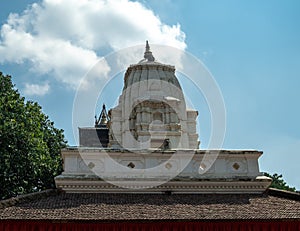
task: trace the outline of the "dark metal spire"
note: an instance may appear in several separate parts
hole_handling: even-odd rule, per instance
[[[95,127],[107,127],[108,119],[107,113],[106,110],[105,104],[103,104],[101,113],[100,114],[98,118],[98,120],[96,117],[95,123]]]
[[[147,39],[146,44],[146,48],[145,46],[146,50],[145,48],[144,58],[148,60],[146,61],[153,62],[155,60],[154,55],[153,57],[151,50],[150,52],[150,47]]]

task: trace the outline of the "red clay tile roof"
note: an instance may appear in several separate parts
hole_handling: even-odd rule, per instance
[[[160,220],[164,219],[189,220],[223,220],[240,219],[244,220],[261,219],[293,219],[300,220],[300,196],[296,194],[291,194],[279,192],[272,190],[270,192],[262,195],[248,194],[176,194],[169,195],[161,194],[95,194],[89,193],[81,194],[69,193],[71,194],[59,193],[56,191],[48,191],[38,194],[32,194],[28,197],[19,198],[0,202],[0,220],[13,219],[19,219],[73,220],[141,220],[145,219]]]

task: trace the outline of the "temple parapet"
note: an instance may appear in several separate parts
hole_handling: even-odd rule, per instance
[[[271,183],[270,179],[265,177],[259,172],[258,159],[262,154],[262,152],[253,150],[180,150],[158,151],[142,150],[138,153],[134,153],[123,150],[85,148],[62,149],[62,153],[65,165],[64,172],[56,178],[56,186],[68,192],[152,192],[161,193],[165,191],[170,191],[173,193],[187,193],[191,192],[196,193],[262,193]],[[206,167],[203,161],[209,155],[216,157],[213,164],[203,173],[203,168]],[[188,164],[176,177],[172,178],[172,173],[176,172],[180,167],[180,161],[183,162],[189,158]],[[151,173],[151,171],[141,173],[141,169],[149,169],[157,167],[162,170],[161,176],[158,171]],[[111,166],[112,160],[126,169],[123,172]],[[151,185],[164,180],[167,182],[155,187],[144,187],[146,184]],[[114,182],[119,185],[124,187],[115,186]],[[169,177],[166,173],[170,172]]]

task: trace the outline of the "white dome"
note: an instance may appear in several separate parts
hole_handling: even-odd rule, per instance
[[[155,61],[155,59],[153,56],[149,46],[148,42],[147,40],[146,46],[146,50],[144,54],[144,59],[139,62],[138,64],[130,65],[127,70],[124,77],[124,86],[123,90],[135,83],[142,81],[146,81],[154,79],[157,80],[162,80],[167,82],[173,84],[180,89],[181,89],[181,87],[177,78],[175,75],[175,67],[170,65],[163,64]]]

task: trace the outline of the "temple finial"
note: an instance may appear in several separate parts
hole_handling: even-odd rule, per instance
[[[147,39],[146,42],[146,52],[149,52],[150,51],[150,47]]]
[[[154,55],[153,57],[151,50],[150,52],[150,47],[147,39],[146,42],[146,47],[144,55],[144,58],[148,60],[146,61],[153,62],[155,60]]]
[[[101,113],[100,114],[98,120],[96,117],[95,123],[95,127],[107,127],[108,119],[107,113],[106,110],[105,104],[103,104]]]

